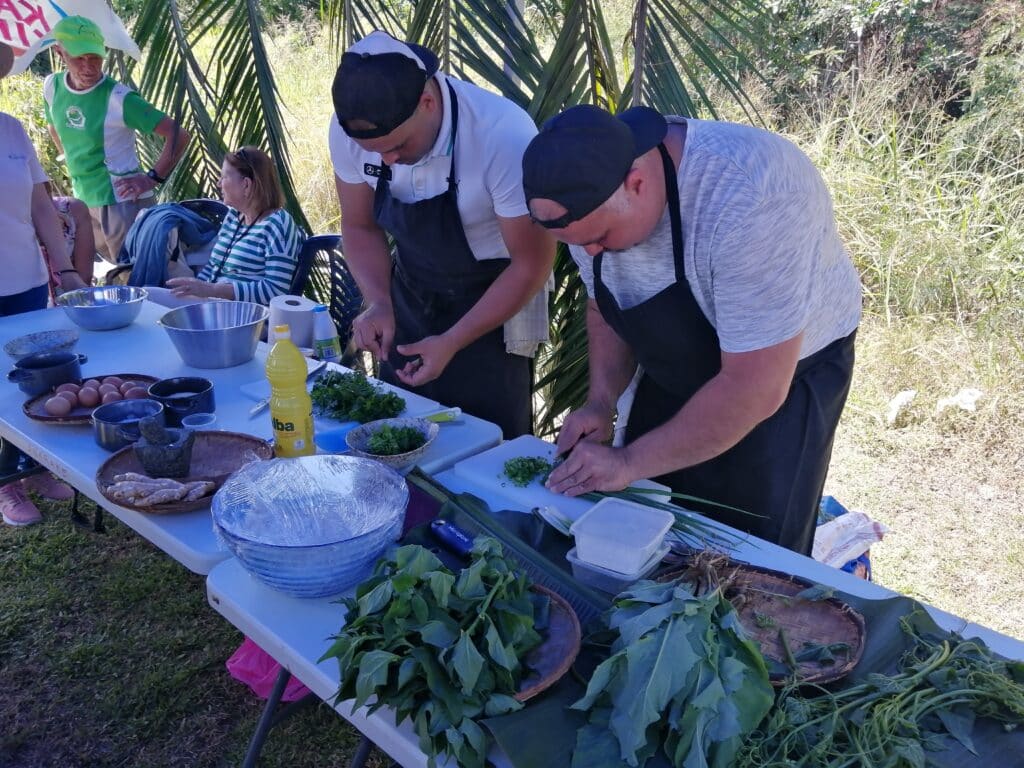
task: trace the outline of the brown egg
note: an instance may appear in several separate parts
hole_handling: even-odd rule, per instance
[[[108,376],[103,378],[102,383],[105,384],[109,384],[119,388],[124,380],[119,377],[115,376]]]
[[[54,416],[65,416],[69,414],[72,408],[70,402],[66,399],[58,395],[47,400],[44,404],[44,408],[46,412]]]
[[[104,383],[99,386],[98,390],[101,396],[109,393],[116,392],[120,393],[118,387],[112,384]]]
[[[125,399],[144,399],[148,397],[148,392],[146,388],[138,386],[136,386],[123,393]]]
[[[123,395],[132,389],[142,386],[140,383],[132,380],[127,380],[120,384],[119,389]]]
[[[56,389],[56,393],[69,392],[73,393],[77,393],[80,388],[79,384],[69,382],[59,385]]]
[[[119,401],[123,399],[122,395],[117,390],[107,392],[102,395],[102,403],[105,404]]]
[[[85,407],[94,407],[99,404],[101,396],[96,388],[88,387],[84,387],[78,391],[78,397],[80,404]]]
[[[67,400],[71,405],[72,409],[79,405],[78,395],[74,392],[67,391],[57,392],[56,397],[60,397]]]
[[[98,389],[101,382],[95,379],[90,379],[83,382],[81,386],[83,388],[90,387],[88,388]]]

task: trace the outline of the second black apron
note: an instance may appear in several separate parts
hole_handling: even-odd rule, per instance
[[[833,435],[849,389],[853,363],[853,334],[800,361],[785,403],[731,449],[704,463],[656,478],[674,490],[744,510],[744,514],[693,502],[683,504],[737,528],[804,554],[810,553],[817,510],[831,453]],[[621,309],[601,279],[602,253],[594,258],[595,299],[604,319],[630,347],[644,371],[629,414],[626,436],[627,443],[665,423],[721,369],[721,354],[718,335],[697,303],[685,274],[683,240],[675,166],[664,145],[660,145],[671,224],[676,282],[649,299],[629,309]]]
[[[374,214],[377,224],[392,236],[397,247],[391,278],[391,294],[397,331],[389,360],[381,363],[381,378],[403,387],[394,372],[408,361],[394,347],[446,332],[477,303],[491,284],[509,264],[507,259],[477,261],[468,243],[458,209],[455,146],[458,127],[458,101],[450,84],[446,84],[450,95],[452,120],[451,161],[446,191],[434,197],[408,204],[395,199],[389,188],[390,169],[383,163],[374,198]],[[439,378],[413,390],[417,393],[499,425],[506,440],[532,431],[530,358],[507,353],[501,325],[455,354]]]

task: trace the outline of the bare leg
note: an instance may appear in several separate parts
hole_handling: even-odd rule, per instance
[[[76,223],[76,232],[72,254],[72,264],[86,285],[91,285],[93,280],[94,261],[96,248],[92,227],[92,222],[88,208],[80,199],[71,199],[69,209]]]

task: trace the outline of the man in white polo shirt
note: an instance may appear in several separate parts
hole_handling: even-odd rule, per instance
[[[531,358],[536,343],[523,345],[512,327],[530,309],[539,332],[534,340],[546,338],[546,285],[554,259],[554,239],[530,220],[522,189],[521,159],[537,128],[525,112],[506,99],[439,72],[436,54],[418,45],[403,43],[378,30],[359,41],[344,54],[331,89],[336,113],[330,124],[329,142],[341,212],[345,255],[364,297],[365,309],[354,323],[355,342],[381,360],[381,377],[500,425],[507,439],[531,431]],[[394,259],[388,249],[387,235],[395,241]]]
[[[135,92],[104,74],[102,68],[106,49],[102,32],[94,22],[82,16],[67,16],[54,26],[53,35],[67,71],[51,74],[44,83],[45,111],[52,138],[64,153],[75,195],[90,208],[97,250],[108,261],[115,262],[128,230],[140,210],[155,203],[154,189],[166,180],[184,152],[190,136],[173,119],[155,108]],[[165,140],[161,154],[148,172],[142,170],[136,148],[136,132],[157,134]]]

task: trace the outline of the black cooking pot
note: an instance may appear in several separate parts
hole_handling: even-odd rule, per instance
[[[213,384],[210,380],[199,377],[178,377],[158,381],[149,387],[148,392],[150,398],[163,404],[166,427],[180,427],[182,418],[195,413],[214,413],[215,407]]]
[[[87,361],[87,356],[65,351],[59,352],[45,352],[29,355],[17,361],[7,377],[9,381],[17,383],[20,389],[31,397],[45,393],[62,384],[81,381],[81,364]]]

